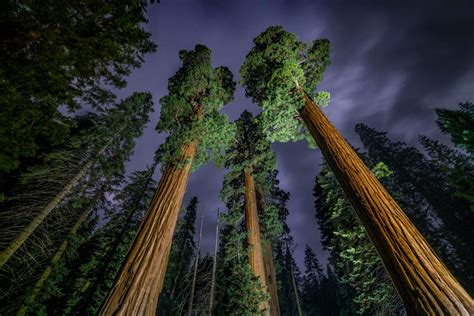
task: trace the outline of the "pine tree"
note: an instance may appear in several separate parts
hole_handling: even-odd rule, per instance
[[[0,29],[5,30],[1,33],[0,50],[0,116],[0,172],[11,172],[32,162],[38,154],[46,153],[69,139],[69,132],[72,127],[72,121],[58,110],[65,104],[69,110],[76,111],[84,104],[102,107],[115,99],[111,88],[123,88],[126,84],[125,79],[132,71],[143,63],[145,54],[155,51],[156,46],[151,40],[151,34],[144,30],[142,23],[146,23],[146,1],[99,2],[91,0],[67,2],[59,0],[36,1],[21,0],[3,2],[0,17]]]
[[[5,224],[12,222],[7,218],[14,214],[15,227],[23,227],[20,231],[6,231],[2,237],[2,242],[8,242],[0,253],[0,268],[6,263],[42,223],[49,214],[68,196],[76,185],[89,174],[92,178],[109,177],[115,173],[121,173],[124,169],[124,163],[133,151],[135,138],[141,135],[144,127],[148,120],[149,113],[152,109],[151,95],[147,93],[134,93],[133,95],[105,113],[95,128],[73,141],[71,147],[50,155],[48,165],[34,170],[23,178],[23,191],[28,192],[23,196],[18,196],[13,199],[11,208],[1,214]],[[17,213],[23,214],[20,224],[17,221]],[[64,168],[63,162],[68,162],[66,174],[62,172]],[[94,174],[93,170],[99,166],[98,174]],[[77,147],[85,149],[77,151]]]
[[[438,125],[443,133],[449,134],[454,144],[460,148],[474,154],[474,104],[470,102],[459,103],[459,110],[435,109],[438,116]]]
[[[410,312],[426,313],[437,311],[467,313],[474,311],[474,304],[469,295],[451,274],[399,206],[329,121],[317,104],[327,103],[328,93],[315,94],[316,103],[311,96],[329,63],[329,42],[325,40],[316,40],[309,48],[305,43],[299,42],[294,34],[284,31],[282,27],[270,27],[254,39],[254,45],[240,71],[242,82],[245,86],[247,95],[263,108],[262,119],[263,128],[271,141],[295,141],[305,137],[305,126],[318,145],[357,213],[382,258],[389,273]]]
[[[233,130],[225,115],[218,113],[222,106],[232,100],[235,87],[231,72],[225,67],[213,68],[211,64],[211,51],[203,45],[196,45],[194,51],[179,51],[182,67],[169,79],[168,86],[169,94],[161,99],[161,116],[156,131],[170,133],[166,141],[160,148],[160,159],[163,171],[156,193],[135,241],[129,252],[117,279],[103,307],[101,314],[125,313],[130,312],[154,315],[166,271],[173,234],[190,172],[209,160],[219,162],[225,147],[232,140]]]
[[[306,244],[304,261],[305,269],[303,278],[302,291],[302,302],[304,313],[307,315],[320,315],[321,294],[320,290],[321,282],[323,278],[323,271],[318,259],[316,255],[312,249]]]
[[[373,245],[370,241],[364,228],[358,220],[355,213],[337,182],[332,172],[324,165],[319,176],[317,177],[314,191],[316,211],[316,215],[321,231],[323,244],[331,253],[330,260],[333,264],[343,284],[347,285],[348,291],[345,299],[353,302],[352,309],[361,314],[365,313],[372,314],[395,314],[399,312],[398,295],[386,272],[382,262]],[[372,170],[380,179],[390,176],[390,171],[382,164],[377,164]]]

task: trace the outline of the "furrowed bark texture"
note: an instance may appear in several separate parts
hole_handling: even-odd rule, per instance
[[[427,242],[398,205],[345,140],[329,121],[321,110],[308,95],[304,93],[304,105],[299,112],[305,124],[321,150],[325,159],[331,168],[359,217],[382,259],[386,268],[404,303],[408,314],[413,315],[474,315],[474,301],[453,276]]]
[[[280,314],[278,297],[277,286],[276,274],[273,261],[272,246],[271,241],[267,241],[263,243],[263,257],[266,274],[266,280],[268,288],[269,294],[272,296],[269,302],[270,306],[270,316],[279,316]]]
[[[134,242],[120,271],[114,285],[101,310],[100,315],[155,315],[159,296],[162,288],[172,242],[173,235],[186,187],[193,159],[196,153],[196,143],[191,143],[183,146],[182,155],[178,166],[170,166],[165,169],[147,213],[141,225]]]
[[[101,194],[101,190],[95,197],[92,202],[90,206],[83,211],[70,231],[68,237],[62,243],[60,247],[51,260],[49,265],[43,272],[35,284],[32,293],[29,298],[29,301],[34,302],[36,298],[41,291],[45,283],[49,277],[55,265],[60,261],[68,246],[70,238],[77,234],[77,232],[82,224],[86,219],[90,212],[94,209],[95,203]],[[17,316],[21,316],[26,315],[29,306],[23,305],[17,313]]]
[[[95,157],[86,162],[80,170],[62,189],[38,214],[20,233],[15,240],[12,241],[0,254],[0,268],[6,263],[21,246],[31,235],[35,230],[44,220],[59,204],[70,192],[77,183],[79,181],[85,176],[87,172],[92,166],[96,159]],[[105,151],[108,145],[106,145],[97,153],[96,157],[101,156]]]
[[[245,183],[245,218],[247,231],[248,235],[247,239],[248,243],[248,250],[249,262],[253,272],[261,281],[266,291],[267,289],[265,268],[263,258],[261,239],[257,210],[255,186],[252,171],[248,168],[244,169]],[[269,307],[268,302],[263,302],[260,307],[263,312],[267,314]]]

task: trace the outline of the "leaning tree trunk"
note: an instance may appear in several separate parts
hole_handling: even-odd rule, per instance
[[[71,191],[76,184],[83,178],[95,162],[96,158],[89,159],[75,176],[65,185],[57,195],[53,197],[49,203],[45,206],[19,234],[0,254],[0,268],[4,265],[21,246],[31,235],[35,230],[44,220],[59,204]],[[104,153],[108,145],[104,145],[96,155],[97,158]]]
[[[427,242],[398,205],[336,129],[306,92],[302,91],[304,101],[304,105],[299,112],[305,124],[321,150],[325,159],[331,168],[359,217],[382,259],[405,305],[408,314],[435,314],[470,315],[474,314],[474,301],[453,276]]]
[[[195,262],[194,261],[193,277],[191,287],[190,299],[189,300],[187,316],[192,316],[192,311],[194,300],[195,289],[196,285],[196,281],[198,269],[199,260],[200,252],[200,246],[202,234],[203,223],[204,215],[204,211],[202,211],[198,240],[196,247]]]
[[[263,243],[263,247],[262,251],[266,275],[266,280],[268,288],[269,293],[271,297],[269,302],[270,306],[270,316],[279,316],[280,314],[279,304],[278,297],[277,282],[275,269],[273,260],[272,247],[271,241],[266,241]]]
[[[86,219],[89,214],[94,208],[97,200],[103,192],[100,189],[93,199],[91,205],[83,211],[70,231],[68,236],[62,243],[60,247],[51,260],[49,265],[43,272],[35,284],[32,292],[28,299],[29,302],[34,302],[36,298],[41,291],[45,283],[49,277],[54,267],[58,264],[66,250],[68,246],[70,239],[77,234],[77,232],[82,224]],[[17,313],[17,316],[21,316],[26,315],[28,309],[28,305],[23,305]]]
[[[255,276],[259,278],[263,286],[265,291],[267,291],[265,273],[265,269],[263,257],[259,223],[257,212],[256,196],[255,187],[252,171],[248,168],[244,169],[245,183],[245,218],[248,237],[248,253],[250,265]],[[263,302],[260,306],[261,310],[267,315],[269,307],[268,302]]]
[[[196,153],[196,143],[191,143],[183,146],[182,155],[179,162],[174,166],[167,167],[163,174],[146,216],[143,220],[133,244],[130,249],[113,286],[101,310],[100,315],[155,315],[159,295],[161,291],[166,270],[174,231],[187,184],[192,162]]]
[[[288,245],[286,246],[287,250],[287,257],[289,260],[290,271],[290,275],[292,283],[293,292],[294,292],[296,306],[297,308],[297,312],[298,316],[302,316],[303,315],[302,313],[300,301],[298,292],[298,288],[296,282],[294,274],[294,270],[292,262],[292,259],[290,255],[289,256],[290,252]]]

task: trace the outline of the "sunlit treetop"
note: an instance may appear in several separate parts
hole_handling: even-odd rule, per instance
[[[325,92],[316,93],[316,88],[330,62],[329,54],[330,46],[328,39],[320,39],[313,41],[311,45],[298,41],[296,35],[286,31],[280,26],[273,26],[268,28],[254,39],[254,46],[249,53],[240,71],[241,82],[245,87],[247,96],[262,107],[262,126],[268,138],[272,141],[278,141],[282,142],[299,140],[305,137],[305,131],[299,118],[298,111],[303,105],[297,88],[303,88],[321,106],[327,105],[329,101],[329,93]]]
[[[168,94],[160,99],[161,109],[160,120],[156,127],[156,131],[170,133],[166,141],[159,149],[159,155],[162,166],[177,162],[181,152],[183,144],[195,142],[198,146],[197,153],[192,166],[193,170],[197,169],[200,165],[212,160],[218,164],[222,164],[225,148],[231,141],[234,135],[234,126],[228,122],[227,116],[219,113],[220,109],[232,100],[235,89],[232,72],[226,67],[219,67],[213,68],[211,62],[211,51],[205,45],[196,45],[194,50],[190,51],[183,50],[178,53],[182,63],[181,68],[168,81]]]

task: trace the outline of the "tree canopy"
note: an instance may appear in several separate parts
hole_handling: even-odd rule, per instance
[[[254,39],[254,46],[248,54],[244,63],[240,70],[241,82],[245,87],[246,95],[262,107],[262,127],[270,140],[283,142],[300,140],[306,137],[308,141],[312,138],[307,136],[303,124],[298,118],[298,110],[304,105],[296,88],[303,88],[306,92],[315,97],[320,105],[327,105],[330,96],[327,92],[315,94],[315,90],[330,62],[329,56],[330,48],[328,39],[319,39],[314,41],[309,45],[298,40],[295,34],[286,31],[280,26],[273,26],[268,28]],[[309,141],[310,145],[314,146],[314,141]]]

